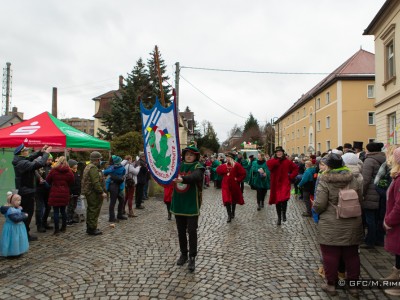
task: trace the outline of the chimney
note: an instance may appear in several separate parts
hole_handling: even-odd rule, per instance
[[[18,112],[18,111],[17,107],[12,107],[12,115],[14,116],[18,116],[22,121],[23,119],[23,114],[22,112]]]
[[[123,79],[124,79],[122,75],[120,75],[119,78],[119,89],[122,89],[123,87]]]
[[[52,98],[52,115],[57,118],[57,88],[55,87],[53,87]]]

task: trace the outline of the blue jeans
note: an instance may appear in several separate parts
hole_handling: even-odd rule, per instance
[[[61,211],[62,221],[62,226],[65,227],[66,225],[67,217],[66,210],[66,206],[55,206],[53,207],[54,213],[54,223],[55,229],[58,229],[59,227],[59,214]]]
[[[380,217],[380,213],[379,209],[364,209],[365,223],[366,221],[367,229],[367,233],[365,239],[365,243],[370,246],[374,246],[377,243],[383,244],[384,240],[384,236],[383,221]]]

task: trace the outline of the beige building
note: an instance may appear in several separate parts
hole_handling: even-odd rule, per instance
[[[81,131],[90,135],[94,136],[94,120],[86,119],[82,118],[78,118],[74,117],[74,118],[61,119],[61,121]]]
[[[282,145],[287,153],[296,155],[314,153],[318,151],[323,152],[347,143],[352,143],[356,141],[362,141],[365,145],[376,138],[375,119],[375,93],[374,54],[361,49],[305,94],[275,122],[276,145]]]
[[[396,49],[400,49],[400,1],[394,0],[387,0],[374,18],[365,30],[363,35],[374,35],[375,41],[376,90],[376,99],[375,103],[376,111],[376,121],[377,139],[386,144],[388,143],[395,144],[399,143],[400,97],[400,86],[397,82],[397,70],[400,70],[400,56],[396,56]]]

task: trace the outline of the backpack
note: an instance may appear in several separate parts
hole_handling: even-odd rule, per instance
[[[357,192],[353,189],[350,189],[348,185],[347,187],[344,188],[339,190],[338,205],[336,206],[332,204],[336,209],[337,217],[337,219],[344,218],[349,218],[358,217],[362,215],[361,207],[359,199]]]

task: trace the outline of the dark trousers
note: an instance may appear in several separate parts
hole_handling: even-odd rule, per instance
[[[282,215],[283,219],[286,219],[286,215],[287,207],[288,200],[281,202],[276,204],[276,208],[278,219],[282,219],[281,218]]]
[[[126,204],[128,204],[129,211],[132,211],[133,207],[133,199],[135,188],[135,186],[127,187],[126,185],[125,190],[125,196],[124,208],[125,210]]]
[[[257,188],[257,203],[259,206],[264,204],[265,198],[266,195],[268,190],[266,189],[261,188]]]
[[[136,207],[140,206],[143,202],[143,196],[144,184],[142,184],[138,183],[136,186],[135,203]]]
[[[395,255],[395,267],[398,269],[400,269],[400,255]]]
[[[305,204],[306,210],[306,211],[310,216],[312,215],[311,208],[310,196],[311,194],[310,192],[303,188],[303,193],[302,191],[303,196],[303,200]]]
[[[73,221],[73,219],[76,207],[77,207],[77,201],[79,197],[79,195],[71,195],[69,205],[68,203],[67,212],[67,217],[68,221]]]
[[[360,259],[358,251],[358,245],[348,246],[337,246],[323,245],[321,244],[320,246],[323,259],[324,268],[325,272],[325,276],[329,285],[335,285],[338,279],[338,275],[339,265],[340,259],[343,258],[347,274],[345,279],[351,280],[355,280],[359,279],[360,273]]]
[[[178,233],[179,242],[180,250],[183,255],[187,255],[189,253],[189,256],[194,257],[197,255],[197,240],[198,216],[181,216],[175,215],[176,222]],[[188,250],[188,240],[189,238],[189,251]],[[188,234],[188,238],[187,237]]]
[[[143,199],[147,199],[148,197],[148,196],[149,180],[146,180],[146,182],[143,187]]]
[[[365,223],[366,221],[367,229],[367,233],[365,239],[365,243],[370,246],[374,246],[377,243],[383,244],[384,240],[384,235],[385,233],[383,227],[383,221],[380,217],[380,214],[379,209],[364,209]]]
[[[241,181],[240,184],[240,186],[242,194],[243,194],[244,190],[244,181]]]
[[[61,212],[62,220],[62,227],[65,227],[66,225],[67,217],[66,210],[66,206],[55,206],[53,207],[54,215],[54,227],[56,231],[59,227],[59,215]]]
[[[41,227],[47,224],[47,220],[49,216],[51,208],[48,204],[48,200],[49,192],[47,191],[40,191],[36,193],[35,198],[36,205],[35,214],[36,226]]]
[[[109,219],[114,221],[115,217],[115,208],[116,202],[118,199],[117,217],[121,217],[123,214],[124,206],[124,202],[123,193],[124,192],[120,191],[119,184],[111,183],[110,182],[109,190],[110,194],[109,215]]]
[[[28,234],[30,230],[30,228],[29,227],[34,213],[35,203],[35,195],[36,194],[33,193],[29,194],[21,195],[21,200],[22,212],[24,212],[28,214],[28,216],[24,221]]]

